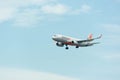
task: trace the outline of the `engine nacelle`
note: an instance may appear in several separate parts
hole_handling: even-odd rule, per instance
[[[78,42],[76,41],[72,41],[73,44],[78,44]]]
[[[63,43],[59,42],[57,42],[56,45],[60,47],[63,47],[65,45]]]

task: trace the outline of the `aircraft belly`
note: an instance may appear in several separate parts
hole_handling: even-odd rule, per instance
[[[87,42],[83,42],[78,45],[82,47],[83,46],[85,46],[89,43]]]
[[[82,47],[92,46],[94,44],[87,42],[82,42],[84,43],[80,43],[79,46]]]

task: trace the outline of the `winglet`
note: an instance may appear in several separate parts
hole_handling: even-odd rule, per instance
[[[98,38],[98,39],[102,37],[102,33]]]
[[[95,38],[92,37],[92,35],[91,33],[88,37],[88,40],[100,39],[102,36],[102,34],[99,36]]]

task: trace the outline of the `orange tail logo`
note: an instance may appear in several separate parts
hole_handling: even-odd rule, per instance
[[[93,37],[92,33],[91,35],[90,33],[88,36],[88,39],[92,39]]]

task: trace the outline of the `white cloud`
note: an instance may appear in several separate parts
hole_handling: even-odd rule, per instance
[[[59,14],[57,15],[66,14],[69,10],[70,9],[66,6],[61,4],[58,4],[54,5],[46,5],[41,8],[42,12],[48,14]]]
[[[103,56],[103,58],[107,60],[111,60],[114,61],[115,60],[120,61],[120,54],[118,53],[112,52],[114,53],[109,52],[109,53]]]
[[[50,14],[64,15],[74,15],[78,14],[76,15],[83,13],[89,13],[92,9],[90,6],[85,4],[80,7],[81,8],[75,9],[74,9],[70,6],[65,5],[61,4],[53,4],[51,5],[46,5],[42,6],[41,10],[42,10],[43,13]]]
[[[76,15],[77,14],[78,15],[82,13],[87,14],[85,13],[89,13],[92,9],[92,7],[88,5],[84,4],[79,8],[77,9],[71,9],[70,7],[70,14],[75,14]]]
[[[44,3],[48,3],[46,2],[51,0],[18,0],[20,1],[12,0],[2,0],[0,3],[0,21],[1,23],[6,21],[10,19],[12,20],[12,18],[13,18],[17,17],[16,18],[20,16],[15,16],[16,15],[21,14],[24,12],[20,12],[21,8],[23,8],[23,9],[32,5],[42,5]]]
[[[55,4],[53,5],[48,5],[42,6],[41,10],[42,10],[43,13],[50,14],[64,15],[70,15],[68,14],[72,15],[76,15],[77,13],[77,15],[81,13],[89,13],[92,9],[89,5],[85,5],[85,4],[81,6],[81,7],[77,9],[73,9],[72,7],[66,5],[60,4]]]
[[[24,10],[20,13],[16,14],[16,17],[15,17],[13,22],[15,26],[22,27],[27,27],[32,26],[32,27],[39,23],[42,19],[42,16],[39,15],[39,10],[37,9],[26,9]]]
[[[120,32],[120,25],[118,24],[102,24],[101,26],[104,32],[106,32],[106,35],[102,36],[104,37],[104,44],[106,44],[108,46],[112,46],[117,47],[115,46],[120,46],[118,42],[120,41],[120,34],[119,36]]]
[[[88,5],[84,4],[86,5],[82,5],[80,11],[81,12],[86,13],[90,12],[92,8]]]
[[[104,44],[104,46],[110,47],[114,47],[115,48],[120,46],[119,44],[120,38],[119,34],[109,33],[108,33],[104,35],[103,33],[103,37],[102,41],[103,39],[102,44]]]
[[[116,32],[114,33],[119,32],[120,32],[120,25],[116,24],[104,24],[102,25],[105,30],[111,32]]]
[[[26,70],[14,69],[4,68],[0,68],[0,80],[80,80],[80,79],[68,77],[64,76],[51,73],[43,72],[32,71]]]
[[[15,9],[14,8],[4,7],[2,7],[4,8],[0,7],[0,23],[1,23],[8,20],[12,18],[15,13]]]
[[[20,7],[34,5],[39,5],[47,3],[53,0],[18,0],[20,1],[14,0],[3,0],[2,2],[1,0],[0,7],[2,6],[13,7]]]
[[[20,1],[12,0],[4,0],[0,2],[0,23],[4,22],[8,20],[12,20],[10,21],[15,25],[24,27],[27,26],[27,27],[30,26],[36,25],[36,24],[45,18],[45,19],[52,18],[48,16],[55,15],[56,17],[62,15],[74,15],[82,13],[88,13],[91,9],[92,8],[88,5],[82,5],[81,8],[77,9],[71,8],[71,6],[68,6],[64,4],[59,3],[57,0],[18,0]]]

